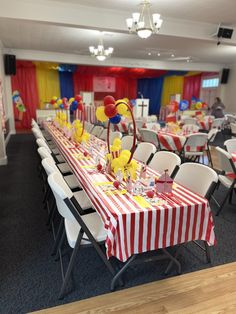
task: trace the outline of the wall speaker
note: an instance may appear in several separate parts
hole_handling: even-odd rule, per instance
[[[4,62],[5,74],[8,75],[15,75],[16,73],[16,59],[15,55],[13,55],[5,54],[4,57]]]
[[[229,76],[230,69],[226,69],[226,68],[222,70],[221,80],[221,84],[227,84]]]

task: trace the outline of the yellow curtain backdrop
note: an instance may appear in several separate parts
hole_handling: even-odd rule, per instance
[[[45,108],[45,104],[49,102],[52,98],[54,96],[60,97],[60,85],[59,81],[58,64],[46,62],[34,62],[36,66],[36,74],[38,90],[39,98],[40,102],[39,106],[40,110]]]
[[[162,100],[161,102],[162,106],[168,105],[170,103],[170,99],[171,95],[178,94],[183,94],[183,85],[184,77],[182,76],[168,76],[170,77],[165,77],[163,87],[162,96]]]

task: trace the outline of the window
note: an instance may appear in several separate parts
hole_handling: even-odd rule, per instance
[[[202,82],[202,88],[215,88],[219,86],[219,78],[211,78],[209,79],[203,79]]]

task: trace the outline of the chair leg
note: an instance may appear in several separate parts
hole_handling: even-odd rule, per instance
[[[234,189],[232,189],[229,196],[229,204],[232,204],[233,190]]]
[[[227,200],[227,199],[231,192],[232,189],[233,191],[234,184],[235,183],[233,183],[226,194],[225,197],[222,202],[216,214],[216,216],[218,216],[222,210]]]
[[[70,260],[63,282],[60,292],[59,297],[59,299],[62,299],[64,296],[65,289],[71,274],[75,261],[76,256],[79,249],[82,238],[84,232],[81,229],[79,234],[72,254]]]
[[[64,220],[63,219],[62,217],[58,228],[58,230],[56,236],[54,245],[52,251],[51,255],[54,256],[57,252],[58,248],[62,233]]]
[[[205,250],[207,261],[207,263],[211,263],[211,259],[209,247],[206,241],[204,241]]]

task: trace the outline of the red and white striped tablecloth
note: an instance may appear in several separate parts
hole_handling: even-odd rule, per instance
[[[158,132],[158,134],[157,135],[160,143],[161,149],[165,149],[169,151],[181,151],[186,140],[186,137],[181,135],[177,135],[172,133],[164,132]]]
[[[212,121],[211,119],[206,119],[202,120],[198,120],[198,124],[200,128],[201,129],[205,130],[209,130],[211,129]]]
[[[93,205],[101,217],[107,230],[107,236],[105,244],[108,258],[114,256],[124,262],[133,254],[159,249],[194,240],[202,240],[206,241],[211,245],[215,244],[214,226],[211,212],[207,200],[180,185],[175,185],[172,195],[168,195],[160,194],[161,203],[157,205],[151,205],[147,208],[136,201],[132,195],[128,193],[109,194],[103,191],[100,183],[115,180],[111,175],[100,173],[89,167],[95,164],[95,159],[82,158],[78,159],[78,154],[83,155],[84,147],[77,147],[72,143],[53,125],[47,123],[47,128],[62,154],[66,159],[74,173],[81,183],[82,187],[89,197]],[[95,142],[94,152],[102,158],[105,154],[105,145],[99,140],[93,140],[93,145]],[[148,168],[148,175],[159,175],[153,170]]]

